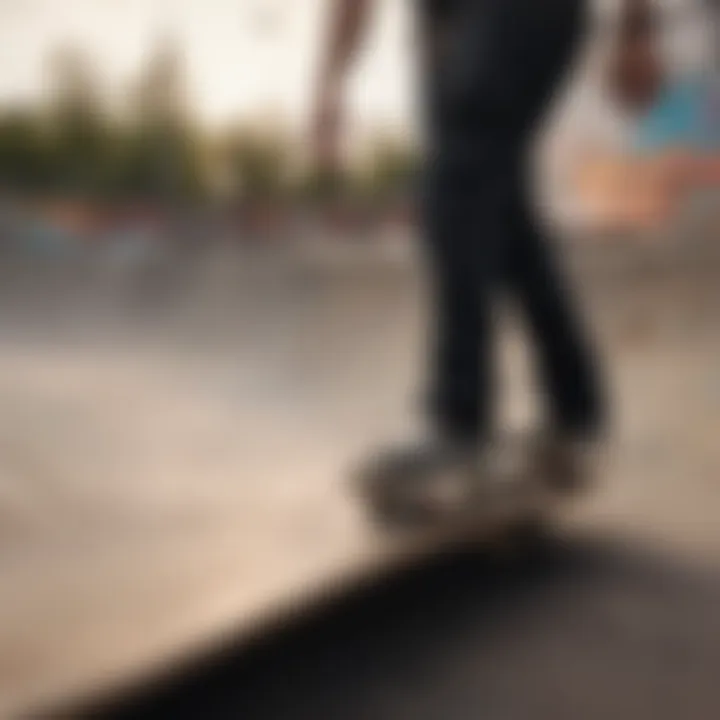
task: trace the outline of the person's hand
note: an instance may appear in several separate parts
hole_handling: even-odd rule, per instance
[[[651,106],[657,99],[666,81],[666,69],[662,57],[657,27],[657,13],[651,0],[624,0],[621,5],[614,47],[608,59],[607,75],[606,80],[612,98],[624,109],[643,110]]]
[[[342,112],[341,94],[338,84],[333,82],[326,82],[321,86],[314,112],[311,139],[316,169],[324,176],[331,176],[337,174],[341,166],[341,146]]]

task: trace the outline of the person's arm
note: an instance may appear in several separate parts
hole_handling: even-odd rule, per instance
[[[370,0],[331,0],[331,15],[325,54],[321,61],[320,83],[321,87],[342,84],[351,61],[358,47],[366,26],[369,12]]]
[[[314,122],[315,143],[319,163],[324,169],[335,170],[339,159],[339,145],[341,126],[342,97],[348,71],[366,28],[371,4],[371,0],[330,0],[330,19],[325,48],[322,54],[318,83]]]

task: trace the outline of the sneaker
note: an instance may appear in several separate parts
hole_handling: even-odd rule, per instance
[[[546,432],[533,437],[530,441],[528,463],[530,473],[538,473],[545,483],[554,490],[569,494],[575,494],[589,488],[596,480],[601,457],[601,444],[597,440]]]
[[[456,512],[467,503],[471,482],[477,474],[478,454],[474,443],[438,437],[429,437],[379,452],[361,468],[357,476],[357,486],[362,496],[383,513],[423,519],[434,519]]]

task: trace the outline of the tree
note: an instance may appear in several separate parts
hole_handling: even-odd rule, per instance
[[[6,111],[0,118],[0,187],[27,192],[33,192],[45,189],[50,181],[52,173],[49,138],[40,123],[36,113],[31,110],[17,110]]]
[[[224,166],[231,190],[235,194],[254,199],[269,199],[279,196],[288,187],[289,171],[289,143],[281,129],[248,124],[235,127],[223,137],[219,144],[219,158]]]
[[[73,192],[93,193],[104,190],[109,181],[108,174],[110,169],[112,146],[111,131],[100,90],[100,85],[91,59],[78,49],[71,47],[64,47],[52,54],[50,64],[50,104],[46,119],[50,141],[51,183],[55,189]]]
[[[413,183],[417,173],[419,162],[419,158],[416,148],[406,141],[389,138],[382,138],[378,141],[373,154],[370,176],[373,187],[380,193],[390,192],[405,192]]]
[[[186,85],[186,73],[182,54],[172,40],[166,39],[159,43],[130,93],[129,121],[121,143],[122,150],[119,172],[119,187],[126,192],[149,196],[167,201],[197,196],[203,193],[205,186],[205,171],[202,155],[202,140],[192,121]]]

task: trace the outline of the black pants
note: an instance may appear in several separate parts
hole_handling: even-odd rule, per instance
[[[603,400],[594,358],[539,223],[535,220],[529,190],[529,153],[538,127],[572,60],[584,27],[585,11],[583,0],[448,0],[441,14],[427,14],[428,62],[426,66],[429,144],[424,203],[424,230],[434,283],[436,316],[430,394],[432,415],[441,433],[482,438],[492,430],[495,383],[493,366],[496,299],[506,290],[522,311],[537,349],[538,367],[547,393],[551,421],[566,431],[595,434],[604,424]]]

